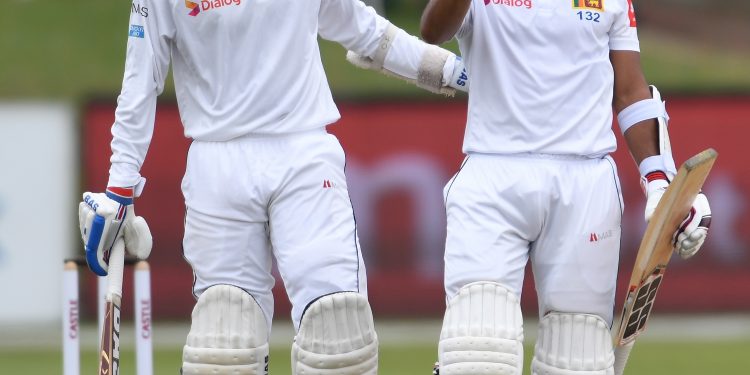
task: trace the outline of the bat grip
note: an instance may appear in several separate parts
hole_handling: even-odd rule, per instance
[[[626,366],[627,361],[635,342],[633,341],[621,346],[616,346],[614,350],[615,361],[614,366],[614,371],[615,375],[622,375]]]
[[[112,296],[122,297],[122,292],[124,268],[124,260],[125,252],[124,239],[120,238],[115,241],[115,242],[111,251],[108,271],[108,282],[107,299],[112,302]]]

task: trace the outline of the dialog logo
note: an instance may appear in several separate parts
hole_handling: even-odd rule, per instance
[[[185,0],[185,4],[187,8],[191,10],[189,13],[190,16],[197,16],[200,12],[200,8],[199,4],[196,3],[188,0]]]
[[[534,6],[532,0],[484,0],[484,4],[487,6],[492,4],[497,5],[503,5],[507,7],[513,7],[530,9]]]
[[[190,9],[189,16],[197,16],[201,12],[203,12],[221,8],[234,5],[235,6],[241,5],[242,0],[202,0],[198,2],[194,2],[189,0],[185,0],[186,7]]]

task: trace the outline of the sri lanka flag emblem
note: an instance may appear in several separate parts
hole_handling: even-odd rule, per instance
[[[197,16],[200,12],[200,8],[199,4],[188,0],[185,0],[185,4],[187,8],[191,9],[190,13],[188,14],[191,16]]]
[[[578,9],[588,9],[602,11],[604,10],[603,5],[604,0],[573,0],[573,8]]]

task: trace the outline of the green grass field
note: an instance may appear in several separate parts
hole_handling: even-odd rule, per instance
[[[660,342],[648,341],[638,343],[632,353],[626,374],[649,375],[703,375],[710,374],[723,375],[746,374],[750,365],[750,341],[734,342],[725,341],[703,343],[691,342]],[[417,346],[381,346],[379,373],[385,375],[411,375],[430,374],[431,366],[436,357],[436,347],[431,345]],[[52,349],[35,351],[20,351],[8,350],[0,351],[0,374],[55,374],[61,372],[61,352]],[[154,354],[155,374],[176,374],[181,362],[179,349],[172,350],[157,350]],[[290,374],[289,349],[275,348],[271,352],[270,375]],[[82,374],[91,374],[95,373],[97,357],[95,351],[85,351],[82,356]],[[122,355],[122,375],[134,374],[134,353],[126,350]],[[526,373],[528,373],[530,359],[533,348],[526,346]]]

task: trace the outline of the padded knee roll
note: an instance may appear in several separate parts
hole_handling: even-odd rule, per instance
[[[263,375],[268,373],[268,331],[266,319],[258,303],[242,289],[228,285],[217,285],[209,288],[200,296],[192,313],[192,324],[183,353],[182,373],[186,375],[208,374],[217,375],[229,374],[236,375]]]
[[[449,301],[443,325],[439,346],[440,375],[521,375],[523,365],[523,338],[522,317],[519,300],[514,294],[501,284],[490,282],[479,282],[469,284],[460,289],[457,295]]]
[[[539,334],[531,367],[533,375],[613,375],[614,355],[612,345],[612,339],[608,325],[601,317],[589,314],[549,313],[540,321]]]
[[[300,323],[300,327],[292,347],[292,375],[376,375],[378,362],[378,342],[374,327],[371,309],[367,300],[362,294],[351,292],[344,292],[324,296],[313,302],[306,310]]]

